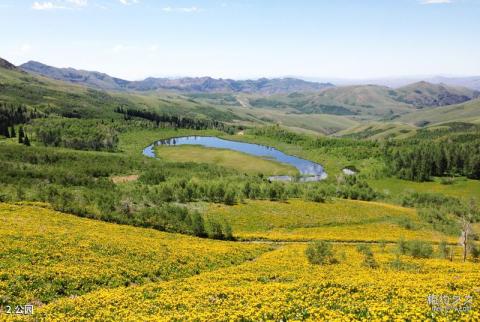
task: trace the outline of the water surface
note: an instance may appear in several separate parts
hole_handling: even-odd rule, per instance
[[[294,166],[298,170],[301,175],[300,181],[317,181],[325,179],[327,175],[321,165],[298,157],[286,154],[272,147],[256,144],[227,140],[216,137],[206,136],[187,136],[185,137],[172,138],[157,141],[143,150],[143,154],[150,157],[156,157],[154,147],[162,145],[167,146],[194,145],[198,145],[211,148],[218,148],[232,150],[242,152],[247,154],[266,158]],[[273,180],[290,181],[294,179],[289,176],[273,176],[269,178]]]

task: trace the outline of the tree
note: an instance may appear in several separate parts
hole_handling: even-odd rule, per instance
[[[23,141],[23,144],[26,146],[30,146],[30,144],[31,146],[30,141],[27,135],[25,135],[25,137]]]
[[[234,205],[236,202],[236,192],[233,187],[228,187],[224,195],[224,201],[223,199],[224,204],[229,205]]]
[[[467,256],[467,254],[469,246],[469,239],[471,238],[472,228],[471,220],[468,218],[471,216],[467,216],[463,215],[461,219],[461,233],[460,237],[459,242],[463,249],[463,260],[465,263]]]
[[[202,217],[198,212],[194,212],[191,216],[193,234],[198,237],[207,237],[207,234],[205,228],[204,221]]]
[[[12,138],[16,137],[15,127],[13,125],[10,130],[10,137]]]
[[[18,141],[20,144],[24,143],[24,140],[25,134],[22,126],[20,126],[19,129]]]
[[[216,221],[212,221],[214,220],[210,221],[210,232],[209,237],[214,239],[218,239],[222,240],[225,239],[225,236],[222,230],[222,225]]]

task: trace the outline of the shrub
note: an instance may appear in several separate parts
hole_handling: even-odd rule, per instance
[[[446,259],[449,257],[450,253],[450,247],[448,247],[447,242],[443,240],[443,241],[440,242],[438,249],[439,257],[442,258]]]
[[[335,259],[333,249],[331,244],[327,242],[323,241],[318,241],[309,244],[305,252],[308,261],[312,264],[322,265],[338,263],[339,262]]]
[[[378,268],[378,264],[375,259],[372,251],[370,246],[365,244],[361,244],[357,246],[357,250],[364,255],[363,266],[371,268]]]
[[[222,240],[225,239],[225,236],[223,232],[221,224],[215,221],[210,221],[209,225],[210,227],[209,234],[208,234],[210,238],[214,239],[218,239]]]
[[[198,212],[194,212],[191,216],[191,223],[193,234],[198,237],[207,237],[207,234],[205,228],[204,221],[202,217]]]
[[[417,228],[415,224],[416,223],[413,223],[411,219],[407,218],[402,218],[398,220],[398,224],[402,227],[408,230],[415,230]]]
[[[229,205],[234,205],[236,202],[236,192],[234,188],[232,187],[228,187],[224,195],[224,201],[223,199],[224,204]]]
[[[407,254],[413,257],[418,258],[428,258],[432,257],[433,253],[433,248],[431,244],[427,242],[423,241],[415,240],[409,241],[399,240],[398,247],[399,253],[403,254]]]
[[[471,251],[472,259],[477,262],[478,260],[479,262],[480,256],[480,246],[477,246],[473,245],[471,249]]]
[[[398,254],[397,254],[394,260],[390,261],[389,264],[392,269],[397,270],[406,271],[419,270],[420,268],[421,267],[417,265],[412,263],[403,262]]]

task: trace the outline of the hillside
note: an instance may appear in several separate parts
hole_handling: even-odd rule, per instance
[[[402,116],[396,121],[423,126],[428,125],[454,121],[476,123],[480,123],[480,99],[470,101],[456,105],[440,107],[429,110],[420,111]]]
[[[17,68],[7,62],[2,63],[18,83],[13,91],[17,99],[23,96],[27,102],[57,105],[61,102],[71,102],[61,109],[68,109],[67,114],[84,114],[92,106],[111,106],[110,111],[115,105],[134,106],[172,113],[189,113],[193,116],[200,115],[230,121],[243,120],[245,124],[279,123],[295,131],[313,131],[312,133],[330,134],[347,129],[360,120],[379,120],[388,121],[424,109],[462,103],[479,97],[480,92],[461,87],[454,87],[443,84],[433,84],[425,82],[419,82],[396,89],[374,85],[360,85],[336,87],[329,83],[308,82],[294,78],[246,80],[216,79],[209,77],[168,79],[164,78],[150,78],[140,81],[128,81],[112,77],[103,73],[78,70],[71,68],[58,68],[31,61],[19,67],[32,74],[20,74]],[[343,118],[340,123],[335,119],[333,123],[323,119],[316,125],[303,116],[310,114],[331,115]],[[31,92],[27,95],[22,91],[17,95],[18,87],[24,87],[28,85]],[[70,100],[79,92],[87,96],[81,100]],[[68,86],[69,83],[83,86]],[[52,78],[58,82],[48,81]]]
[[[397,90],[383,86],[371,85],[358,85],[328,88],[315,93],[296,93],[259,97],[253,96],[249,98],[249,104],[254,107],[261,108],[290,109],[298,113],[317,114],[328,114],[354,116],[362,118],[390,120],[402,115],[414,112],[418,109],[462,103],[478,97],[480,92],[465,88],[431,84],[424,81],[406,86]]]
[[[148,229],[111,224],[89,219],[85,219],[51,210],[47,204],[23,204],[17,205],[0,203],[0,218],[4,224],[0,228],[1,254],[10,254],[2,258],[2,282],[0,286],[3,301],[42,304],[46,304],[60,297],[81,295],[98,289],[137,285],[155,281],[163,281],[195,275],[201,272],[237,264],[251,259],[268,250],[269,246],[239,244],[195,238],[177,234],[166,233]],[[21,283],[21,276],[29,276],[27,280]],[[54,275],[55,282],[51,283]]]
[[[415,106],[419,108],[426,107],[434,107],[458,104],[480,97],[480,92],[461,87],[454,87],[443,84],[435,84],[424,82],[419,82],[396,89],[396,100],[404,102]]]
[[[65,81],[77,84],[87,85],[97,89],[110,90],[116,90],[121,89],[125,86],[127,82],[121,79],[115,78],[103,73],[89,71],[79,70],[71,68],[57,68],[34,61],[30,61],[19,66],[22,70],[35,74],[58,80]]]
[[[291,78],[283,78],[271,79],[263,78],[256,80],[246,80],[216,79],[209,77],[188,77],[175,79],[150,77],[140,81],[129,81],[113,77],[106,74],[93,71],[78,70],[71,68],[57,68],[33,61],[18,66],[25,71],[55,79],[105,90],[118,90],[122,91],[126,90],[141,91],[170,91],[186,93],[258,93],[265,94],[284,93],[310,91],[317,91],[327,87],[332,87],[333,85],[329,83],[322,83],[308,82],[303,80]]]
[[[2,68],[8,70],[18,70],[17,67],[6,60],[0,58],[0,68]]]
[[[250,105],[254,107],[261,108],[292,109],[298,113],[342,115],[349,116],[357,116],[365,118],[378,118],[391,117],[395,115],[407,113],[413,111],[414,107],[405,103],[394,100],[393,95],[394,91],[386,87],[370,85],[360,86],[354,86],[338,87],[326,89],[317,93],[294,93],[287,95],[279,95],[267,97],[251,97],[249,100]]]
[[[83,219],[50,210],[43,204],[0,204],[0,216],[6,224],[0,228],[0,232],[6,256],[3,262],[1,290],[8,301],[34,304],[34,319],[67,321],[82,320],[168,321],[172,320],[193,321],[224,321],[226,316],[235,320],[279,320],[283,319],[344,320],[354,321],[363,319],[396,320],[428,319],[432,314],[426,299],[432,292],[448,293],[454,286],[456,294],[476,294],[475,284],[479,277],[478,263],[461,261],[461,250],[454,245],[453,260],[434,258],[421,258],[398,253],[397,245],[383,242],[369,244],[333,243],[336,264],[320,265],[307,261],[306,243],[246,243],[214,241]],[[358,214],[366,213],[369,217],[361,219],[368,221],[371,216],[391,216],[391,220],[415,216],[412,210],[373,204],[379,210],[359,209]],[[318,209],[313,211],[314,219],[302,214],[304,223],[335,219],[333,227],[347,236],[351,230],[340,223],[347,218],[332,207],[332,217],[328,218]],[[475,296],[471,310],[463,313],[452,311],[445,315],[446,320],[478,320],[477,300]],[[280,218],[272,217],[276,223],[296,224],[295,217],[279,209],[289,205],[279,205],[275,210]],[[368,230],[357,230],[366,238],[375,236],[375,222],[370,222]],[[360,246],[370,250],[375,256],[367,263]],[[221,213],[238,210],[222,207]],[[272,203],[266,202],[262,207],[268,209]],[[10,320],[21,320],[16,315]],[[435,245],[434,251],[441,249]]]
[[[22,104],[39,111],[48,114],[73,118],[100,118],[104,117],[117,118],[122,118],[122,115],[114,112],[116,108],[120,106],[133,109],[147,109],[155,112],[179,115],[195,118],[212,118],[225,121],[233,121],[242,118],[222,107],[215,106],[207,102],[195,101],[187,97],[175,94],[162,94],[152,95],[137,93],[127,93],[111,91],[106,91],[98,87],[87,87],[81,82],[74,83],[45,77],[38,74],[24,72],[3,59],[0,68],[0,101],[12,104]],[[103,74],[97,73],[96,76],[103,77],[103,83],[91,76],[82,76],[76,75],[76,77],[85,77],[96,84],[102,84],[109,83],[108,78]]]

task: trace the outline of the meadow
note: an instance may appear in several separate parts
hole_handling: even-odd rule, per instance
[[[234,243],[195,238],[177,234],[166,233],[151,229],[144,229],[92,220],[54,211],[47,204],[39,203],[11,204],[0,203],[0,238],[2,242],[0,268],[0,306],[9,305],[22,305],[28,303],[41,306],[62,297],[76,297],[103,288],[113,288],[139,285],[155,281],[164,281],[186,277],[253,259],[262,253],[271,249],[270,245],[261,245]]]
[[[193,277],[167,282],[151,283],[137,287],[102,290],[71,299],[64,298],[38,309],[35,316],[39,318],[47,317],[53,321],[121,320],[126,321],[142,320],[179,321],[227,321],[277,321],[295,320],[388,321],[423,320],[446,321],[472,321],[480,319],[478,281],[480,274],[475,263],[462,263],[457,260],[452,262],[438,259],[413,259],[409,257],[396,255],[393,247],[373,247],[378,268],[365,267],[362,255],[352,245],[336,245],[334,249],[340,263],[332,265],[312,265],[305,259],[305,244],[291,244],[263,254],[255,260],[232,267],[205,273]],[[467,313],[451,310],[444,312],[434,312],[428,302],[429,296],[458,296],[461,300],[457,306],[471,308]]]
[[[414,209],[377,202],[372,202],[338,199],[323,203],[318,203],[300,200],[291,199],[285,202],[252,201],[232,206],[212,204],[203,209],[205,217],[221,221],[226,220],[231,224],[237,238],[249,240],[297,241],[324,240],[350,242],[397,242],[402,238],[410,240],[427,240],[431,242],[438,243],[443,240],[455,243],[459,236],[449,236],[435,230],[425,222],[421,220]]]
[[[213,164],[229,168],[235,169],[240,172],[256,175],[260,174],[269,176],[274,175],[288,175],[293,176],[298,175],[298,171],[294,167],[284,164],[263,158],[256,157],[240,152],[222,149],[201,147],[202,146],[178,146],[174,147],[158,146],[154,148],[157,157],[172,162],[192,162]]]

